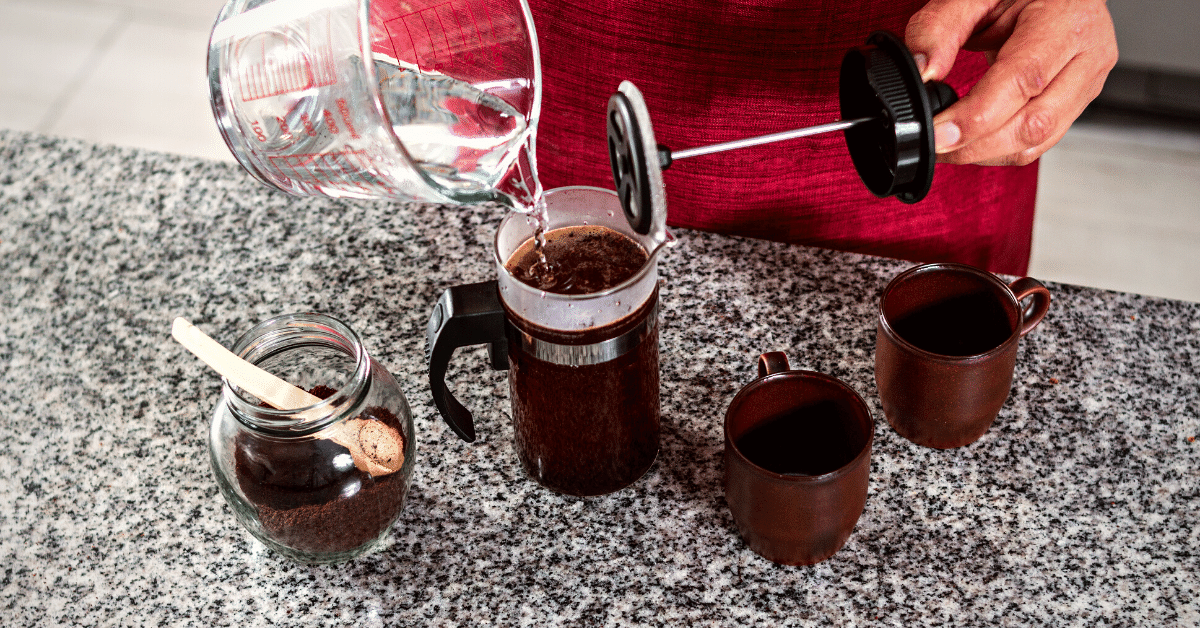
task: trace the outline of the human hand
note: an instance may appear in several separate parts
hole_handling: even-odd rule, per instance
[[[923,80],[942,80],[948,74],[960,49],[984,51],[991,66],[967,95],[934,118],[936,149],[940,163],[999,165],[1024,165],[1032,162],[1061,139],[1073,121],[1099,93],[1118,56],[1112,20],[1103,0],[932,0],[908,21],[905,41],[922,71]]]

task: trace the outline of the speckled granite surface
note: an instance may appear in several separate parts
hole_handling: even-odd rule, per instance
[[[268,190],[231,165],[0,131],[0,611],[3,626],[558,625],[949,626],[1195,626],[1200,624],[1200,441],[1200,305],[1052,284],[1055,304],[1040,328],[1023,340],[1011,398],[990,432],[970,447],[944,452],[918,448],[894,434],[880,413],[872,371],[875,299],[885,283],[908,263],[684,231],[663,259],[662,452],[649,473],[632,487],[603,498],[575,499],[552,495],[524,477],[512,451],[505,374],[485,369],[482,350],[459,352],[450,376],[461,399],[477,411],[480,440],[463,444],[437,418],[423,373],[424,325],[434,298],[448,285],[490,278],[486,250],[500,215],[494,210],[294,199]],[[168,338],[170,320],[182,314],[226,344],[253,324],[274,314],[302,310],[327,312],[349,322],[402,383],[417,418],[418,465],[409,502],[383,550],[339,567],[299,567],[271,553],[242,532],[218,492],[207,465],[206,431],[220,380]],[[720,490],[723,411],[737,389],[753,377],[755,357],[764,350],[786,350],[794,365],[833,373],[862,393],[876,415],[876,437],[867,507],[847,546],[815,567],[779,567],[750,552],[738,537]]]

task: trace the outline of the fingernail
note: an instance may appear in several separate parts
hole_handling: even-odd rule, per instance
[[[935,150],[939,153],[946,152],[960,140],[961,136],[961,132],[958,126],[952,121],[948,121],[936,125],[934,130]]]
[[[927,66],[927,56],[922,53],[913,53],[913,59],[918,69],[919,73],[923,74]]]
[[[931,78],[931,71],[928,64],[928,57],[923,53],[914,53],[913,58],[922,81],[923,82],[928,82]]]

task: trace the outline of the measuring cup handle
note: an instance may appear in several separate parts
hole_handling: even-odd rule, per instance
[[[451,287],[441,295],[431,314],[427,328],[427,357],[431,390],[436,406],[444,420],[459,437],[468,442],[473,442],[476,438],[472,415],[451,393],[445,382],[445,375],[454,350],[459,347],[488,344],[492,369],[506,370],[508,366],[508,348],[505,330],[505,313],[500,301],[497,280],[484,282]]]

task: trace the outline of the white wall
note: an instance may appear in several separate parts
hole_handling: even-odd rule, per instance
[[[1108,0],[1108,6],[1114,20],[1120,55],[1119,65],[1123,67],[1161,70],[1200,75],[1200,0]]]

